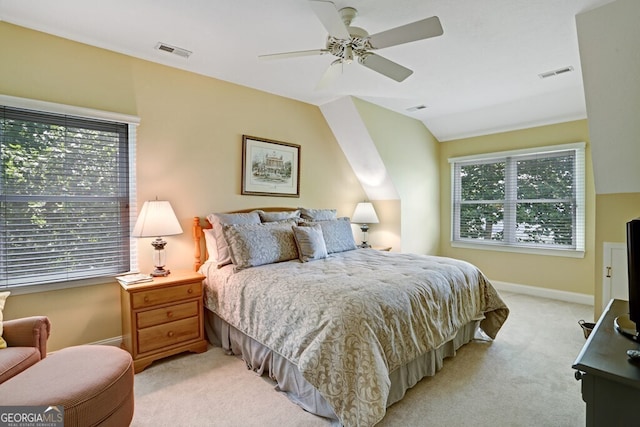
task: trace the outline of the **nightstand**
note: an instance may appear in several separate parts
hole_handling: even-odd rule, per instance
[[[392,247],[386,246],[388,247],[382,247],[374,246],[373,249],[380,251],[391,251]]]
[[[208,345],[204,335],[203,310],[203,276],[197,273],[188,271],[175,271],[166,277],[155,277],[152,282],[128,285],[120,284],[123,340],[122,347],[132,355],[135,374],[141,371],[156,360],[187,351],[199,353],[206,351]]]

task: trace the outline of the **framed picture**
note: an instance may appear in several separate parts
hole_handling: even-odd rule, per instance
[[[259,138],[243,135],[242,164],[242,185],[241,194],[248,195],[280,196],[287,197],[299,197],[300,159],[300,146],[295,144]]]

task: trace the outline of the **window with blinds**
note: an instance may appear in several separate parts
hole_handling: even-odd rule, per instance
[[[450,159],[452,170],[452,239],[454,243],[467,243],[491,246],[543,249],[557,249],[571,251],[584,251],[584,143],[532,149],[454,158]]]
[[[0,226],[0,288],[61,282],[115,275],[129,270],[130,264],[129,124],[103,120],[98,120],[4,106],[0,106]]]

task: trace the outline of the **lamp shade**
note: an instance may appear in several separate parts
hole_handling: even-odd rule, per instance
[[[154,200],[152,201],[145,201],[132,232],[132,236],[137,237],[157,237],[181,234],[183,231],[178,221],[169,201]]]
[[[357,204],[350,222],[356,223],[371,224],[379,223],[378,218],[372,203],[368,202],[361,202]]]

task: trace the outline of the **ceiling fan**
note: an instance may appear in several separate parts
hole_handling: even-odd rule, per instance
[[[439,18],[435,16],[371,35],[361,28],[350,25],[357,14],[357,10],[351,7],[345,7],[338,10],[332,2],[321,0],[309,0],[310,5],[321,22],[328,32],[326,48],[261,55],[259,59],[275,59],[330,54],[337,57],[330,65],[318,84],[318,88],[325,88],[338,77],[344,64],[351,64],[357,57],[357,62],[368,68],[401,83],[414,72],[403,66],[372,52],[375,50],[442,35],[443,31]]]

